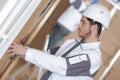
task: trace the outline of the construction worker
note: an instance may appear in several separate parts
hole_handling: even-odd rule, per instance
[[[90,4],[94,4],[98,2],[98,0],[69,0],[70,6],[62,13],[58,19],[57,18],[56,24],[53,29],[51,33],[50,34],[49,44],[48,45],[48,49],[55,47],[56,47],[60,46],[61,42],[62,42],[63,38],[72,32],[76,30],[79,23],[79,19],[80,20],[82,16],[81,14]]]
[[[13,43],[8,51],[10,53],[13,55],[15,54],[17,55],[24,56],[26,61],[30,62],[40,67],[42,67],[48,70],[42,77],[41,80],[92,80],[99,69],[101,65],[102,62],[100,48],[100,44],[99,35],[101,34],[102,28],[103,27],[108,28],[111,19],[110,14],[110,13],[106,7],[100,4],[92,4],[94,5],[90,5],[85,11],[82,16],[82,18],[79,25],[78,26],[78,34],[80,38],[81,39],[71,39],[66,41],[61,47],[57,48],[53,48],[45,52],[36,49],[25,47],[22,44],[18,43]]]

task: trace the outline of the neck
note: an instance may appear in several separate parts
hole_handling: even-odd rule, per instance
[[[98,36],[89,36],[91,37],[87,37],[82,40],[86,43],[96,42],[100,39],[99,38]]]

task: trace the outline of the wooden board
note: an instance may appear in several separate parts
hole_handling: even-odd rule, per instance
[[[22,30],[19,34],[14,41],[20,41],[25,45],[29,45],[34,38],[37,34],[41,28],[45,23],[56,7],[60,1],[61,0],[42,0],[38,7],[37,8],[34,12],[33,14],[27,22],[25,26],[24,26]],[[19,62],[21,59],[21,58],[16,56],[10,59],[9,55],[6,53],[2,58],[0,61],[0,78],[1,80],[5,80],[16,65],[18,61]],[[23,35],[24,34],[26,35]]]

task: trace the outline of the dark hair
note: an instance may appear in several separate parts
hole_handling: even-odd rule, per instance
[[[102,30],[102,24],[89,18],[86,19],[89,21],[90,25],[94,25],[97,24],[98,28],[98,35],[100,35]]]

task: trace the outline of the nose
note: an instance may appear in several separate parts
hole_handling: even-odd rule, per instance
[[[82,25],[81,21],[78,26],[79,29]]]

